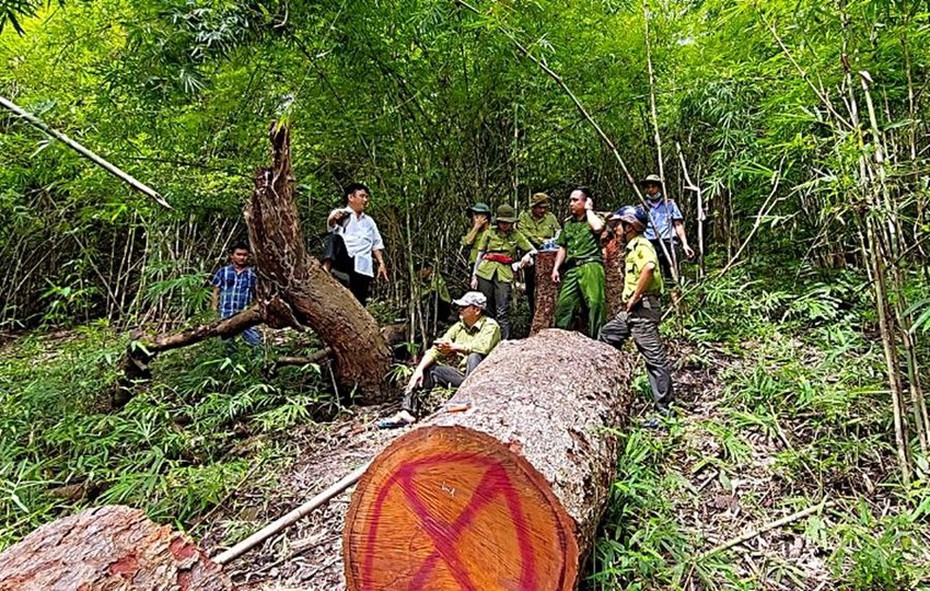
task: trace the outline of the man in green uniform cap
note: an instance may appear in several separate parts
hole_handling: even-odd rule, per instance
[[[467,210],[472,222],[472,226],[469,231],[461,240],[461,246],[469,248],[468,262],[469,266],[473,266],[476,261],[478,253],[478,241],[482,235],[486,232],[490,225],[491,211],[488,205],[482,202],[478,202]]]
[[[626,206],[621,208],[611,216],[611,222],[618,222],[620,238],[625,242],[625,276],[622,297],[625,303],[624,309],[602,329],[598,339],[620,349],[631,335],[644,360],[657,409],[662,414],[669,414],[669,405],[673,399],[673,386],[666,353],[659,332],[661,313],[659,298],[663,288],[663,278],[659,270],[659,261],[655,248],[643,234],[649,219],[647,213],[640,207]],[[652,418],[643,423],[645,427],[656,427],[660,424],[657,418]]]
[[[536,253],[536,249],[522,234],[513,228],[516,220],[514,208],[508,205],[501,205],[497,210],[495,225],[482,235],[478,243],[479,252],[471,281],[471,289],[477,289],[486,296],[488,303],[488,314],[497,320],[501,331],[501,339],[509,339],[510,331],[509,309],[512,284],[515,270],[532,264],[532,258]],[[522,258],[518,258],[519,251],[524,253]]]
[[[532,196],[530,211],[524,211],[519,217],[517,224],[517,230],[526,237],[537,250],[543,249],[544,243],[555,238],[561,230],[558,220],[549,210],[549,196],[544,193],[536,193]],[[524,278],[529,304],[530,318],[532,319],[535,313],[535,291],[536,279],[535,266],[524,267]]]
[[[569,329],[575,315],[583,305],[588,309],[588,335],[595,339],[605,319],[606,310],[605,273],[599,238],[606,224],[593,211],[594,203],[589,189],[582,187],[571,191],[569,207],[572,215],[564,221],[564,227],[557,240],[559,248],[552,273],[552,281],[561,286],[555,312],[555,327]]]

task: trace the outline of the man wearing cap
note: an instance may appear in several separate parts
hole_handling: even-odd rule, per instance
[[[526,237],[537,250],[542,249],[544,243],[555,238],[561,230],[558,220],[549,210],[549,196],[544,193],[536,193],[532,196],[530,210],[522,212],[517,223],[517,230]],[[535,288],[536,280],[535,265],[524,267],[524,275],[526,290],[528,296],[530,316],[531,320],[535,313]]]
[[[470,248],[468,259],[469,266],[473,266],[477,260],[478,250],[478,241],[490,226],[491,211],[488,205],[482,202],[477,202],[467,210],[472,222],[472,226],[468,233],[461,240],[461,246]]]
[[[496,319],[500,326],[502,339],[509,339],[510,332],[509,308],[512,284],[515,271],[532,263],[532,257],[536,254],[536,250],[526,237],[513,228],[516,220],[514,208],[508,205],[501,205],[496,212],[495,225],[483,234],[478,243],[479,253],[473,271],[471,282],[471,289],[478,289],[486,296],[488,304],[488,315]],[[524,252],[522,258],[518,258],[518,252]]]
[[[679,257],[677,248],[679,243],[688,259],[693,258],[695,253],[688,244],[682,215],[675,201],[664,197],[662,190],[663,181],[658,175],[652,174],[641,180],[640,185],[644,191],[648,207],[649,221],[644,233],[645,238],[651,242],[656,252],[661,272],[664,277],[670,280],[678,275],[679,269],[678,265]],[[671,273],[672,264],[675,269],[675,275]]]
[[[346,207],[333,210],[327,218],[327,228],[329,232],[322,265],[347,287],[361,304],[365,306],[369,297],[370,285],[375,276],[373,259],[378,262],[377,276],[381,279],[388,281],[388,273],[383,254],[384,244],[375,221],[364,212],[369,201],[370,192],[367,186],[361,183],[352,183],[344,189]]]
[[[647,215],[640,207],[624,206],[611,215],[610,222],[618,224],[618,234],[625,243],[625,275],[622,296],[626,307],[601,329],[598,339],[620,350],[630,335],[645,361],[649,380],[657,408],[661,414],[669,414],[669,405],[673,399],[673,387],[666,353],[658,331],[661,318],[661,312],[659,298],[663,288],[662,275],[656,271],[659,265],[656,251],[642,233],[648,220]],[[656,427],[660,424],[654,417],[643,424],[647,427]]]
[[[594,205],[590,190],[583,186],[570,192],[569,208],[572,215],[564,221],[564,227],[556,242],[559,247],[552,274],[552,281],[561,285],[554,315],[556,328],[569,329],[576,314],[583,305],[588,309],[588,335],[595,339],[604,322],[606,313],[605,274],[600,238],[605,225],[603,220],[593,212]]]
[[[481,292],[471,291],[453,302],[459,309],[459,319],[425,354],[411,376],[406,387],[401,410],[393,416],[378,422],[378,428],[394,428],[413,423],[417,420],[419,390],[429,390],[436,386],[457,388],[502,339],[499,324],[484,314],[487,300]]]

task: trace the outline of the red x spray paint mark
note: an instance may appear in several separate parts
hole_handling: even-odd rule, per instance
[[[430,576],[441,559],[445,563],[449,572],[464,591],[482,591],[475,586],[455,546],[465,533],[478,513],[499,496],[505,501],[516,535],[521,567],[518,589],[525,591],[534,591],[538,588],[535,551],[529,536],[528,522],[518,494],[509,476],[501,463],[482,456],[464,453],[446,453],[412,462],[401,467],[384,483],[373,505],[361,578],[363,586],[371,588],[374,565],[374,551],[384,502],[395,486],[399,486],[421,529],[432,541],[434,549],[411,579],[409,591],[418,591],[425,589]],[[483,477],[473,492],[472,499],[452,525],[446,525],[435,518],[414,490],[413,479],[419,470],[437,465],[467,463],[485,469]],[[557,528],[558,548],[563,551],[566,546],[566,534],[553,506],[549,505],[550,518]],[[560,564],[558,588],[564,585],[564,564]]]

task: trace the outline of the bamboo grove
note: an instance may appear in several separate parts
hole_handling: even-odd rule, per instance
[[[362,178],[373,186],[373,208],[384,227],[393,277],[378,293],[382,301],[410,301],[407,312],[427,324],[430,313],[416,306],[417,270],[429,262],[454,279],[465,262],[457,248],[465,207],[476,200],[525,207],[530,193],[543,190],[562,198],[571,184],[589,184],[605,210],[637,199],[630,177],[660,170],[684,210],[702,260],[684,272],[687,306],[707,305],[687,290],[735,270],[803,281],[842,270],[853,271],[873,301],[874,317],[863,319],[883,342],[901,481],[907,483],[915,475],[914,453],[927,454],[930,426],[921,380],[924,331],[930,324],[927,229],[928,222],[930,14],[923,3],[908,1],[703,1],[457,2],[450,0],[339,2],[196,0],[145,1],[95,0],[44,4],[0,2],[5,25],[0,36],[0,93],[158,189],[173,209],[161,208],[7,113],[0,115],[0,252],[5,263],[0,274],[0,331],[64,327],[104,317],[119,326],[181,324],[204,313],[208,298],[202,281],[232,240],[244,234],[241,212],[252,172],[265,159],[264,131],[270,121],[285,120],[292,126],[299,203],[312,253],[320,250],[325,212],[337,201],[339,185]]]

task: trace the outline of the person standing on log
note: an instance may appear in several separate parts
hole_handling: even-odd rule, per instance
[[[561,285],[555,311],[555,328],[570,329],[577,311],[584,306],[588,311],[588,335],[595,339],[605,321],[606,311],[605,274],[600,238],[605,222],[593,212],[594,205],[590,190],[583,186],[570,192],[569,205],[571,216],[564,221],[564,227],[556,242],[559,247],[552,273],[552,281]]]
[[[526,237],[536,250],[544,250],[547,244],[557,236],[561,230],[561,226],[554,214],[548,211],[549,207],[549,196],[545,193],[536,193],[532,196],[530,210],[522,212],[517,221],[517,230]],[[535,264],[524,268],[523,272],[529,305],[530,319],[534,318],[535,310],[535,299],[536,269]]]
[[[660,269],[664,278],[671,281],[679,275],[679,258],[678,248],[679,242],[687,259],[692,259],[695,253],[688,243],[682,213],[674,200],[666,198],[662,192],[662,180],[658,175],[652,174],[641,180],[640,184],[646,197],[648,208],[649,221],[644,233],[645,238],[651,242],[657,255]],[[676,271],[672,275],[672,266]]]
[[[488,304],[488,315],[497,320],[504,340],[509,339],[510,327],[509,310],[512,286],[515,271],[532,264],[536,250],[523,234],[513,228],[516,221],[514,208],[508,205],[502,205],[497,208],[495,225],[482,235],[478,243],[479,252],[473,271],[470,287],[481,291],[486,297]],[[517,258],[519,250],[525,253],[521,259]]]
[[[472,226],[469,231],[461,240],[461,245],[470,249],[468,257],[469,268],[473,268],[478,256],[478,244],[480,239],[486,232],[490,225],[491,211],[488,205],[482,202],[477,202],[467,210],[472,222]]]
[[[657,410],[664,415],[668,415],[673,398],[673,386],[665,349],[659,334],[659,326],[661,319],[660,296],[663,289],[663,279],[661,273],[656,272],[659,265],[659,259],[654,246],[642,235],[648,221],[647,213],[640,207],[624,206],[615,212],[610,219],[618,224],[619,236],[625,243],[625,270],[623,296],[625,307],[601,329],[598,339],[618,349],[622,348],[628,338],[632,336],[635,344],[644,359]],[[654,428],[660,425],[657,417],[645,421],[644,426]]]
[[[251,251],[245,242],[238,242],[233,245],[228,254],[230,263],[216,271],[211,281],[213,288],[211,307],[222,318],[228,318],[244,310],[254,300],[257,281],[257,277],[252,267],[247,266]],[[253,326],[244,330],[241,334],[246,343],[251,347],[255,347],[261,344],[261,336],[257,328]],[[231,340],[224,338],[228,348],[232,345]]]
[[[377,276],[381,279],[388,281],[388,274],[383,255],[384,244],[376,223],[371,217],[364,213],[370,198],[370,192],[367,186],[361,183],[354,183],[347,186],[344,191],[346,206],[332,211],[327,218],[327,228],[330,233],[327,239],[322,266],[350,290],[363,307],[367,304],[370,292],[370,285],[375,276],[373,265],[373,257],[378,263]]]
[[[424,355],[411,376],[405,389],[401,411],[392,416],[377,423],[378,428],[396,428],[417,422],[419,390],[428,391],[437,386],[457,388],[464,380],[497,345],[501,339],[501,328],[495,320],[484,315],[488,300],[481,292],[471,291],[452,303],[459,308],[459,321],[449,328]]]

